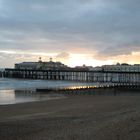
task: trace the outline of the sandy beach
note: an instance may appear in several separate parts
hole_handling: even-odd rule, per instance
[[[140,140],[140,95],[122,95],[114,96],[110,95],[106,96],[82,95],[71,95],[66,98],[54,100],[43,101],[27,103],[0,106],[0,140]]]

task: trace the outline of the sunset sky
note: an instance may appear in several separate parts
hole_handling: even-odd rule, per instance
[[[54,61],[61,61],[66,64],[70,66],[83,65],[83,64],[95,66],[99,65],[110,64],[114,64],[118,62],[122,63],[124,62],[132,64],[135,63],[140,63],[140,0],[0,0],[0,67],[13,67],[14,63],[18,63],[24,61],[38,61],[38,59],[41,55],[43,61],[48,61],[51,56]]]

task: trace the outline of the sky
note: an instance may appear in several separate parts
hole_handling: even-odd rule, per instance
[[[41,57],[43,61],[49,61],[49,58],[52,57],[54,61],[60,61],[70,66],[82,65],[84,64],[94,66],[98,66],[108,64],[115,64],[118,62],[122,63],[139,64],[140,62],[140,0],[0,0],[0,67],[14,67],[14,63],[19,63],[25,61],[38,61],[39,57]]]

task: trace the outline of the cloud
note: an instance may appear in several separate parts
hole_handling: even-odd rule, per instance
[[[68,64],[70,58],[70,54],[66,52],[60,52],[62,53],[58,53],[55,58],[57,62],[58,61],[61,62],[65,64]]]
[[[139,38],[140,34],[140,12],[139,8],[140,2],[139,0],[125,0],[121,1],[115,0],[70,0],[38,0],[0,0],[0,50],[9,50],[31,52],[36,52],[55,53],[57,54],[61,52],[74,53],[81,53],[92,54],[94,55],[93,59],[107,60],[113,57],[121,56],[126,55],[131,56],[133,52],[140,52],[140,42]]]
[[[61,52],[63,53],[59,53],[56,57],[56,58],[61,59],[68,59],[70,56],[70,54],[66,52]]]

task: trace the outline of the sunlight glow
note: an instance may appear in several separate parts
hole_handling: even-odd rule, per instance
[[[92,55],[93,54],[71,54],[68,62],[68,65],[73,67],[76,66],[81,66],[85,64],[87,66],[100,66],[106,63],[108,64],[112,64],[114,62],[111,60],[104,61],[96,60],[94,59]]]

